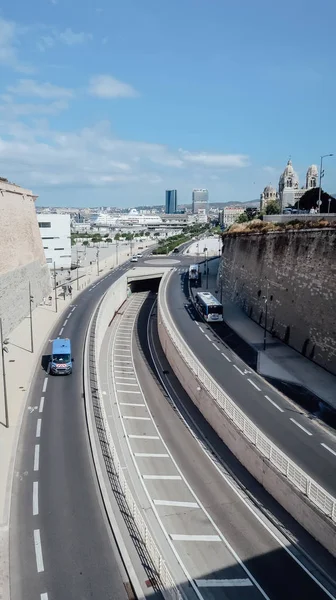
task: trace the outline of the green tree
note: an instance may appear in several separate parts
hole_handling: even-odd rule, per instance
[[[106,234],[105,233],[103,237],[105,238],[108,238],[109,236],[109,234],[107,233]]]
[[[89,241],[88,240],[84,240],[82,243],[83,246],[88,246],[89,245]]]
[[[106,237],[106,242],[109,243],[113,242],[112,241],[112,240],[109,236],[107,239]]]
[[[279,203],[275,200],[271,200],[267,203],[265,213],[267,215],[271,215],[280,214],[280,208]]]
[[[237,223],[244,223],[249,221],[249,219],[245,211],[244,212],[240,214],[236,220]]]
[[[121,237],[120,233],[116,233],[114,237],[115,241],[119,241]]]

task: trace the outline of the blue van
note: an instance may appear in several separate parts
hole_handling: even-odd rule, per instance
[[[69,339],[58,338],[53,340],[52,347],[51,361],[50,368],[50,372],[54,375],[64,375],[72,373],[72,367],[73,359],[71,355],[71,344]]]

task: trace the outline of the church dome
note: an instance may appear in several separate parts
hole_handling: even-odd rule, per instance
[[[317,177],[318,175],[318,167],[316,165],[312,164],[308,169],[307,172],[307,176],[312,176]]]
[[[264,193],[267,194],[275,194],[276,192],[275,188],[270,185],[269,185],[264,188]]]

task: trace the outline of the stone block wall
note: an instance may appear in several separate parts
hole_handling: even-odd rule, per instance
[[[260,233],[241,233],[224,235],[223,252],[219,270],[219,277],[222,284],[223,297],[240,305],[250,317],[261,325],[265,324],[265,300],[267,296],[267,329],[279,338],[313,361],[336,374],[336,231],[332,229],[317,230],[313,230]]]
[[[51,290],[51,282],[49,270],[46,262],[35,210],[35,197],[30,190],[26,190],[5,181],[0,181],[0,237],[1,241],[0,258],[0,315],[2,319],[4,335],[7,336],[23,319],[29,315],[29,281],[31,285],[31,293],[33,297],[32,308],[42,302],[43,298],[49,295]]]

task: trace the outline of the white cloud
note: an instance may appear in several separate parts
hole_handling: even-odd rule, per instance
[[[67,28],[65,31],[60,33],[58,37],[60,41],[69,46],[82,44],[88,41],[92,40],[93,35],[89,33],[81,32],[77,33],[73,32],[71,28]]]
[[[0,103],[0,115],[9,118],[16,118],[20,116],[40,115],[56,115],[63,111],[68,109],[68,103],[63,100],[57,100],[48,104],[40,104],[24,103],[16,104],[7,100],[6,99],[6,103],[2,105]]]
[[[72,90],[54,85],[48,82],[40,83],[34,80],[30,79],[19,79],[16,85],[7,87],[7,91],[15,95],[26,96],[33,96],[44,99],[63,98],[70,98],[74,95]]]
[[[202,165],[207,167],[220,168],[239,168],[248,166],[248,156],[241,154],[210,154],[203,152],[198,153],[194,153],[180,149],[179,152],[182,160],[187,162]]]
[[[0,64],[13,69],[16,71],[24,73],[31,73],[35,70],[31,66],[20,61],[18,57],[17,47],[19,36],[23,33],[23,29],[14,22],[12,21],[8,21],[0,17]]]
[[[134,97],[138,95],[135,89],[131,85],[122,82],[109,75],[97,75],[90,79],[88,92],[92,95],[102,98]]]
[[[271,166],[265,166],[263,167],[263,171],[264,171],[272,175],[273,175],[279,172],[277,169]]]

